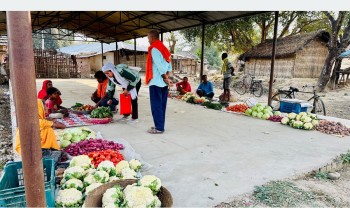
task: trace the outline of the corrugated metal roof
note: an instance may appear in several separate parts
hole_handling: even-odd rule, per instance
[[[101,43],[92,43],[90,44],[85,44],[75,45],[59,48],[58,51],[61,52],[72,55],[76,55],[80,57],[89,57],[97,55],[102,53]],[[127,50],[134,51],[134,45],[121,42],[118,42],[118,50],[122,49]],[[116,46],[115,42],[113,43],[107,44],[103,43],[103,51],[104,53],[116,50]],[[140,52],[147,52],[147,47],[142,46],[138,46],[137,45],[136,50]]]
[[[140,37],[145,37],[151,29],[155,29],[161,32],[166,32],[179,30],[196,26],[200,26],[204,24],[213,24],[217,22],[265,13],[265,11],[31,11],[32,25],[33,31],[54,28],[66,29],[86,36],[102,42],[108,43],[117,41],[117,42]],[[6,34],[6,11],[0,11],[0,34]]]

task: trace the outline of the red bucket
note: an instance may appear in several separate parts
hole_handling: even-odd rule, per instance
[[[129,114],[133,113],[132,112],[131,97],[131,95],[130,94],[126,95],[124,94],[120,94],[120,100],[119,98],[120,106],[120,115]]]

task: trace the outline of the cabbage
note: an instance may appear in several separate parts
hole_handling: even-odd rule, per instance
[[[319,122],[318,120],[312,120],[311,124],[312,122],[312,125],[316,126],[320,123]]]
[[[70,141],[63,139],[64,140],[60,140],[60,147],[63,148],[64,148],[70,145],[72,143]]]
[[[64,132],[63,137],[62,135],[62,139],[69,141],[71,140],[72,136],[72,134],[68,132]]]
[[[257,106],[253,106],[252,109],[252,111],[257,111],[258,106],[257,108]]]
[[[309,123],[313,120],[311,118],[307,116],[303,116],[302,118],[301,116],[301,121],[305,123]]]
[[[289,119],[295,119],[297,115],[298,114],[293,113],[289,113],[288,116]]]
[[[270,115],[271,114],[265,114],[267,113],[263,114],[262,118],[266,120],[269,119]]]
[[[263,114],[264,113],[260,112],[258,114],[257,112],[257,117],[260,118],[262,118]]]
[[[304,123],[300,121],[296,121],[293,123],[293,127],[299,129],[303,128],[304,124]]]
[[[253,111],[252,114],[253,117],[257,117],[257,112],[255,111]]]
[[[279,111],[275,111],[274,114],[276,116],[281,116],[281,112]]]
[[[272,108],[270,106],[266,106],[265,109],[265,110],[272,111]]]
[[[80,136],[78,135],[74,135],[71,140],[73,143],[76,143],[81,141]]]
[[[310,122],[306,123],[305,123],[303,127],[305,130],[312,130],[313,128],[313,127],[312,123],[308,123]]]
[[[258,112],[263,112],[264,108],[261,106],[260,105],[257,109]]]
[[[257,107],[264,107],[264,104],[260,103],[256,104]]]
[[[73,128],[69,130],[66,131],[69,131],[71,134],[76,135],[81,135],[83,132],[81,128]]]
[[[247,109],[245,112],[246,115],[251,115],[253,111],[251,110],[253,109]]]
[[[285,117],[281,120],[281,122],[282,124],[287,125],[288,125],[289,121],[289,118]]]
[[[264,114],[269,114],[270,116],[271,110],[265,108],[263,111]]]

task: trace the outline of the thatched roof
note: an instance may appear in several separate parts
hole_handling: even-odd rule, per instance
[[[276,52],[276,58],[289,57],[294,55],[297,51],[301,50],[308,44],[313,40],[318,40],[326,43],[329,41],[330,35],[327,31],[318,31],[311,33],[306,33],[298,35],[289,36],[277,39]],[[252,58],[271,58],[272,54],[272,49],[273,41],[269,38],[265,43],[261,43],[248,51],[240,55],[239,59],[241,60],[245,59],[246,60]]]

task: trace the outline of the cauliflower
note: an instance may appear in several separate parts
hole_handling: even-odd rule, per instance
[[[82,179],[83,177],[84,169],[78,166],[74,166],[76,167],[70,167],[65,170],[63,176],[66,180],[73,179],[71,178]]]
[[[307,116],[309,115],[305,112],[300,112],[298,115],[302,116],[300,117]]]
[[[129,162],[130,168],[136,171],[139,171],[141,169],[142,165],[140,161],[135,159],[134,159]]]
[[[155,197],[154,197],[152,192],[149,188],[141,186],[133,186],[130,188],[126,188],[124,191],[125,200],[127,207],[155,207],[156,204],[158,204],[158,202]]]
[[[123,179],[135,179],[137,174],[135,171],[129,168],[124,168],[123,170],[122,168],[122,172],[121,175]]]
[[[107,172],[110,176],[115,176],[116,174],[116,169],[113,163],[113,162],[106,160],[102,162],[98,165],[97,170],[101,171],[100,170]]]
[[[122,169],[127,168],[129,168],[129,163],[127,161],[123,160],[119,162],[115,167],[116,169],[116,173],[117,175],[121,175]]]
[[[289,126],[293,127],[293,126],[296,121],[294,120],[290,120],[289,122]]]
[[[319,125],[319,121],[317,120],[312,120],[311,124],[312,122],[312,125],[316,126]]]
[[[115,176],[111,176],[110,178],[109,176],[109,182],[115,181],[119,180],[119,177]]]
[[[310,118],[315,119],[317,119],[317,115],[312,113],[310,113],[308,112],[307,114]]]
[[[78,166],[81,167],[86,170],[92,167],[92,164],[90,158],[86,155],[78,155],[80,156],[73,157],[73,158],[70,162],[70,167]]]
[[[55,203],[56,207],[80,207],[83,203],[83,197],[82,192],[81,192],[74,188],[70,188],[68,189],[60,190],[56,198]]]
[[[302,118],[301,116],[301,121],[305,123],[308,123],[312,121],[312,119],[311,118],[307,116],[303,116]]]
[[[108,182],[109,178],[109,176],[107,172],[103,171],[96,171],[94,175],[93,175],[96,182],[104,183]]]
[[[96,188],[104,184],[101,183],[94,183],[86,187],[86,193],[85,191],[86,195],[90,193],[88,192],[90,192]]]
[[[140,182],[142,186],[150,188],[155,194],[158,193],[161,187],[161,180],[157,177],[153,175],[146,175],[141,178]]]
[[[80,180],[73,178],[74,179],[70,179],[63,184],[62,188],[65,189],[74,188],[80,191],[83,191],[84,187],[83,182]]]
[[[302,117],[301,115],[297,115],[295,118],[296,121],[300,121]]]
[[[90,174],[88,175],[84,178],[84,185],[87,186],[91,185],[92,184],[97,182],[94,176],[95,175]]]
[[[303,128],[304,123],[300,121],[296,121],[293,123],[293,127],[299,129]]]
[[[288,125],[289,121],[289,118],[285,117],[283,119],[282,117],[281,123],[285,125]]]
[[[105,190],[107,191],[103,194],[102,201],[102,207],[112,207],[111,204],[113,204],[115,208],[116,207],[117,207],[116,205],[125,207],[124,202],[124,198],[122,188],[119,186],[117,185],[112,188]]]
[[[96,172],[96,169],[92,168],[90,168],[86,170],[85,169],[84,174],[85,176],[92,175]]]
[[[289,113],[288,116],[289,119],[295,119],[297,115],[298,114],[293,113]]]
[[[305,130],[312,130],[313,128],[313,127],[312,123],[308,123],[310,122],[306,123],[305,123],[303,127],[304,127]]]

